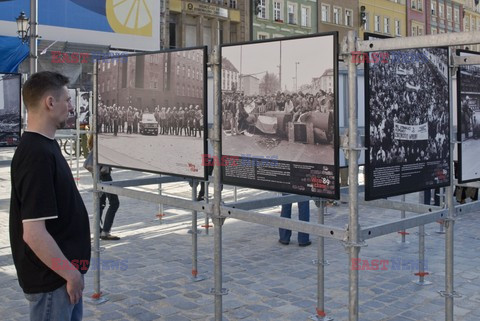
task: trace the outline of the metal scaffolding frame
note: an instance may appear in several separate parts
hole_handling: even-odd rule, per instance
[[[180,178],[166,176],[122,181],[98,182],[98,156],[94,148],[94,221],[95,219],[93,258],[98,260],[100,255],[99,242],[99,192],[105,192],[184,209],[203,212],[212,219],[214,226],[214,288],[210,291],[214,295],[215,313],[215,320],[222,321],[222,297],[229,292],[222,285],[222,227],[226,218],[234,218],[244,221],[303,232],[318,236],[318,265],[317,314],[309,319],[322,320],[332,320],[326,316],[324,304],[324,267],[327,263],[324,259],[324,237],[342,241],[349,254],[349,263],[359,258],[359,253],[366,240],[443,220],[445,225],[445,291],[440,291],[440,295],[445,297],[445,321],[453,321],[453,301],[457,294],[454,290],[454,254],[453,249],[455,216],[480,210],[480,201],[454,206],[453,189],[454,181],[452,172],[450,184],[445,190],[447,208],[385,199],[367,202],[358,198],[364,187],[359,185],[358,178],[359,170],[357,154],[365,147],[357,145],[357,129],[356,82],[357,66],[351,58],[353,52],[361,51],[365,52],[446,46],[466,45],[480,43],[480,33],[474,32],[423,36],[408,38],[399,38],[362,41],[358,39],[354,31],[349,31],[346,43],[341,46],[343,59],[348,62],[349,92],[349,128],[350,138],[345,152],[349,154],[348,160],[349,188],[342,188],[341,201],[349,201],[349,219],[347,228],[329,226],[324,224],[324,200],[296,195],[287,195],[249,201],[240,201],[227,204],[222,204],[221,183],[221,168],[215,165],[213,174],[214,194],[213,203],[192,201],[181,198],[134,190],[127,187],[155,184],[162,184],[184,180]],[[318,205],[319,219],[318,223],[298,221],[255,212],[251,210],[306,200],[314,199]],[[214,145],[214,154],[219,160],[221,155],[221,118],[220,45],[216,44],[212,51],[210,62],[214,78],[214,127],[209,136]],[[363,205],[412,212],[419,215],[392,221],[362,228],[359,223],[359,205]],[[349,271],[349,321],[359,321],[359,271],[346,266]],[[454,57],[450,55],[449,68],[453,71],[458,65],[471,64],[480,64],[478,57]],[[450,164],[453,169],[453,146],[457,143],[453,131],[453,117],[450,117]],[[100,269],[94,272],[94,297],[100,301]],[[92,129],[96,130],[96,110],[94,110],[94,125]],[[450,83],[450,102],[452,107],[452,92]],[[196,254],[192,263],[196,266]],[[196,248],[196,241],[191,244]],[[98,96],[94,93],[95,101]],[[94,144],[98,144],[95,137]]]

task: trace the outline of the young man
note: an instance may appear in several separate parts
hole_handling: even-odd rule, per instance
[[[9,226],[11,248],[20,286],[23,290],[30,306],[30,320],[82,320],[82,294],[84,287],[83,275],[88,271],[91,250],[88,214],[67,163],[54,137],[56,130],[64,126],[69,110],[73,109],[67,88],[68,78],[54,72],[42,72],[32,75],[23,86],[23,97],[28,113],[28,125],[13,158],[11,168],[11,197]]]

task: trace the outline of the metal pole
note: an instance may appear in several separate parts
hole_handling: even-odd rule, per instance
[[[401,242],[402,244],[406,243],[406,230],[402,230],[401,233]],[[406,214],[405,210],[402,210],[401,213],[401,219],[402,219],[406,218]],[[406,196],[404,195],[402,195],[401,200],[403,202],[407,201],[406,200]]]
[[[349,99],[349,140],[348,157],[349,165],[348,169],[349,177],[349,215],[348,242],[347,246],[349,253],[350,263],[358,260],[360,250],[359,235],[358,198],[358,159],[357,132],[357,110],[356,106],[357,88],[357,74],[356,65],[351,58],[351,53],[356,51],[356,32],[352,30],[348,32],[348,67]],[[358,321],[359,315],[359,270],[350,268],[349,273],[349,321]]]
[[[448,210],[448,217],[444,221],[446,231],[445,246],[445,292],[441,293],[445,298],[445,321],[454,321],[454,297],[458,295],[454,290],[454,234],[455,210],[453,192],[454,181],[452,172],[450,170],[450,185],[446,189],[446,194]],[[453,86],[451,81],[449,82],[450,102],[450,141],[451,141],[449,154],[450,168],[453,169],[453,156],[455,140],[454,134],[453,115]],[[456,68],[450,68],[450,74],[451,76]]]
[[[76,165],[76,178],[77,186],[79,183],[79,156],[80,144],[79,140],[80,134],[80,121],[79,117],[80,107],[79,108],[80,102],[80,90],[78,87],[76,90],[77,96],[76,103],[77,101],[76,108],[76,132],[75,143],[76,149],[75,147]],[[95,75],[97,71],[95,69],[94,73]]]
[[[205,235],[208,236],[209,234],[209,230],[210,226],[209,217],[208,213],[205,213],[205,226],[204,224],[205,230]],[[205,198],[205,201],[208,205],[209,201],[209,181],[206,181],[205,184],[205,190],[204,194]]]
[[[198,235],[197,230],[197,212],[196,210],[192,210],[192,225],[191,229],[192,239],[192,276],[194,280],[197,277],[198,273],[197,265],[198,257],[198,245],[197,240],[198,242],[197,235]],[[196,180],[192,180],[192,201],[196,201],[197,189],[197,182]]]
[[[234,186],[234,202],[237,202],[237,186]]]
[[[99,173],[98,158],[97,147],[98,143],[96,135],[94,135],[93,162],[94,171],[93,174],[93,194],[94,216],[93,233],[94,231],[93,244],[93,262],[97,264],[96,269],[94,269],[94,293],[92,298],[96,300],[100,299],[101,295],[100,286],[100,220],[100,193],[97,189],[97,185],[99,180]],[[97,63],[94,63],[94,70],[93,85],[95,89],[96,87]],[[96,125],[96,118],[94,115],[94,122]],[[96,115],[96,109],[93,114]],[[78,146],[77,148],[77,154],[78,152]],[[78,161],[78,154],[77,159]]]
[[[222,288],[222,226],[225,219],[220,216],[221,194],[221,167],[214,163],[214,199],[212,220],[214,224],[214,288],[213,290],[215,306],[215,321],[222,321],[222,295],[225,294]],[[214,82],[214,91],[215,95],[214,104],[214,140],[213,138],[214,155],[219,160],[221,156],[221,145],[220,141],[221,135],[221,87],[220,79],[221,75],[220,64],[220,34],[217,38],[217,43],[212,52],[212,59]],[[220,31],[219,21],[217,23],[217,30]]]
[[[332,321],[333,319],[326,316],[324,302],[325,287],[324,286],[324,273],[325,265],[328,265],[328,263],[324,258],[324,237],[320,236],[318,238],[317,256],[317,260],[313,262],[317,263],[317,303],[316,314],[310,317],[311,320],[320,321]],[[325,201],[321,199],[318,202],[318,224],[324,225]]]
[[[30,75],[31,75],[37,72],[37,58],[38,60],[37,51],[38,51],[37,47],[38,29],[37,31],[38,21],[38,0],[30,0],[30,57]]]
[[[412,282],[422,286],[424,285],[428,285],[432,284],[431,282],[427,281],[425,281],[425,276],[429,274],[425,270],[425,225],[420,225],[419,228],[418,236],[419,244],[419,260],[418,264],[419,272],[414,274],[419,277],[419,279]],[[420,192],[419,193],[419,204],[423,204],[425,200],[424,197],[424,192],[422,191]]]

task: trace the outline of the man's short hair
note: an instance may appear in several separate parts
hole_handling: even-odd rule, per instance
[[[42,97],[48,92],[52,91],[56,93],[57,92],[69,83],[69,79],[61,74],[54,72],[47,71],[43,71],[34,74],[30,76],[23,86],[23,99],[25,104],[27,108],[35,106]]]

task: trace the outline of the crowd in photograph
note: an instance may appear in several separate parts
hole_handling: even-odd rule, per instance
[[[277,112],[276,114],[284,114],[283,123],[278,125],[277,132],[281,136],[285,136],[288,122],[298,122],[301,115],[310,112],[319,112],[324,113],[333,112],[334,106],[334,95],[331,93],[327,93],[320,89],[316,94],[299,92],[277,92],[276,94],[262,95],[252,95],[248,96],[241,93],[234,93],[222,92],[222,126],[225,131],[229,131],[233,135],[238,135],[246,133],[255,134],[255,125],[259,116],[269,114],[273,114],[269,112]]]
[[[116,136],[118,133],[135,134],[142,134],[141,123],[154,125],[158,134],[163,135],[174,135],[179,136],[202,137],[203,123],[203,109],[198,105],[195,106],[191,105],[183,107],[160,107],[159,105],[151,109],[147,107],[142,108],[119,106],[115,104],[109,106],[99,103],[97,123],[97,133],[112,133]],[[153,117],[144,117],[148,115]]]
[[[412,64],[401,63],[377,64],[370,64],[369,79],[370,93],[368,114],[370,118],[370,159],[373,164],[389,164],[408,163],[432,160],[447,159],[449,155],[449,108],[448,83],[439,67],[439,61],[446,60],[446,55],[440,49],[432,49],[428,56],[435,57],[435,64],[429,62]],[[395,139],[395,124],[407,125],[414,131],[427,123],[428,134],[424,137],[408,139]]]

